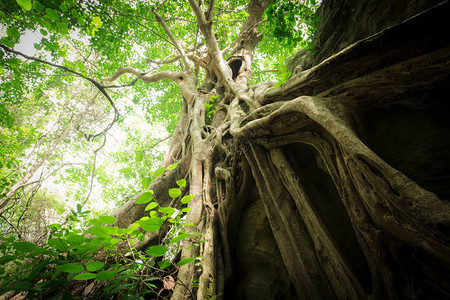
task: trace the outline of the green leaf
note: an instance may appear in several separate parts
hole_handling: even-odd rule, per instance
[[[113,240],[112,238],[109,242],[113,245],[117,245],[118,244],[120,240],[118,239],[113,238]]]
[[[86,233],[90,233],[99,237],[104,238],[110,238],[110,235],[109,230],[106,226],[100,225],[96,225],[87,230]]]
[[[186,185],[186,181],[185,179],[181,179],[177,181],[176,180],[177,185],[179,185],[181,187],[185,187]]]
[[[186,204],[190,202],[194,197],[194,195],[187,195],[185,196],[180,200],[182,204]]]
[[[93,262],[88,262],[86,265],[86,269],[89,271],[94,272],[99,270],[103,268],[105,264],[103,262],[99,262],[95,261]]]
[[[170,165],[165,169],[168,170],[172,170],[176,168],[178,164],[179,163],[175,163]]]
[[[97,274],[91,273],[81,273],[77,275],[72,279],[75,280],[87,280],[91,279],[96,278]]]
[[[56,249],[62,251],[66,251],[67,249],[68,244],[67,241],[58,239],[59,238],[50,238],[47,242],[48,245],[55,248]]]
[[[144,190],[149,188],[150,182],[151,182],[149,177],[143,177],[141,181],[142,185],[142,186]]]
[[[15,259],[17,257],[15,256],[10,255],[6,255],[1,257],[0,258],[0,265],[2,265],[6,263]]]
[[[57,223],[53,223],[55,224],[51,224],[47,226],[50,230],[51,229],[57,230],[61,229],[61,225]]]
[[[97,280],[103,280],[101,281],[112,279],[114,276],[114,272],[110,271],[109,271],[105,270],[107,271],[102,271],[97,274],[96,277]]]
[[[100,17],[95,16],[95,18],[94,16],[91,22],[91,25],[97,28],[101,28],[103,23],[102,22],[100,18]]]
[[[161,167],[159,168],[155,171],[153,175],[156,177],[162,175],[164,173],[165,169],[164,167]]]
[[[80,264],[67,264],[63,265],[57,265],[55,268],[60,271],[70,273],[78,273],[83,271],[84,269],[84,267]]]
[[[15,242],[14,244],[13,242],[13,247],[17,250],[21,252],[28,253],[33,251],[36,249],[36,245],[32,244],[34,243],[26,242]]]
[[[166,246],[160,245],[155,245],[157,246],[152,246],[147,249],[146,252],[148,255],[156,257],[162,256],[166,255],[165,254],[168,250]]]
[[[82,209],[82,208],[81,204],[77,204],[77,212],[80,213],[81,213]]]
[[[32,5],[31,0],[17,0],[17,2],[24,10],[29,11],[32,9]]]
[[[192,210],[192,208],[188,207],[181,209],[181,212],[188,212]]]
[[[175,214],[175,209],[172,207],[161,207],[160,206],[159,211],[168,215],[169,216],[171,216],[174,212]]]
[[[137,204],[141,204],[146,203],[151,201],[153,197],[153,190],[148,190],[150,191],[145,191],[138,199],[136,202]]]
[[[127,168],[123,168],[118,171],[125,174],[130,174],[133,170],[131,167],[125,167]]]
[[[195,257],[190,257],[179,261],[177,264],[178,266],[182,266],[191,262],[192,262],[197,258]]]
[[[12,48],[13,47],[14,47],[15,42],[11,42],[7,37],[1,37],[0,41],[7,46]],[[9,65],[12,65],[10,64],[12,63],[8,62]]]
[[[180,196],[181,194],[181,190],[177,188],[170,188],[168,192],[169,196],[172,198],[176,198]]]
[[[194,198],[194,195],[188,195],[184,196],[183,199],[182,197],[180,201],[182,202],[180,203],[187,204]]]
[[[101,223],[104,224],[112,225],[113,224],[116,222],[116,218],[111,216],[99,216],[98,218]]]
[[[20,32],[19,32],[18,28],[14,27],[11,27],[7,29],[6,32],[8,36],[9,37],[15,41],[17,41],[18,40],[20,36]]]
[[[152,209],[158,206],[159,205],[155,202],[150,202],[145,209],[145,211],[147,211]]]
[[[34,9],[39,12],[43,12],[44,10],[44,8],[41,3],[37,1],[33,1],[32,5],[33,9]]]
[[[52,20],[59,20],[60,16],[60,15],[57,11],[50,8],[47,8],[45,9],[46,13],[46,17]]]
[[[171,265],[171,264],[170,260],[166,260],[162,261],[158,261],[158,266],[162,269],[164,269]]]
[[[182,233],[180,234],[176,237],[171,240],[170,243],[176,243],[190,236],[191,235],[186,233]]]
[[[140,162],[142,161],[144,156],[144,152],[141,150],[137,151],[135,151],[135,160],[136,162]]]
[[[280,86],[284,83],[280,81],[276,83],[275,83],[273,87],[275,88]]]
[[[98,219],[90,219],[89,222],[90,223],[93,225],[102,225],[103,223]]]
[[[159,230],[163,223],[163,220],[160,218],[156,217],[154,218],[150,218],[143,221],[140,221],[139,223],[141,227],[144,231],[153,232]]]

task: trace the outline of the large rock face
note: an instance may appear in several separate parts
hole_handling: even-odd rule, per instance
[[[308,69],[353,43],[377,33],[386,28],[400,23],[409,18],[439,3],[439,0],[398,0],[394,1],[386,0],[369,0],[365,1],[349,0],[324,0],[318,10],[317,13],[321,21],[320,26],[315,34],[315,40],[314,44],[317,52],[314,56],[308,51],[301,50],[288,62],[288,69],[292,71]]]
[[[235,292],[227,298],[252,299],[315,299],[315,295],[323,299],[446,299],[450,298],[450,269],[448,256],[449,227],[448,211],[440,211],[425,201],[428,196],[447,209],[450,192],[450,128],[448,89],[450,81],[447,71],[434,73],[428,70],[420,71],[434,53],[444,52],[444,62],[436,66],[448,71],[448,54],[450,43],[448,33],[435,35],[439,41],[428,39],[423,31],[411,45],[389,53],[389,47],[380,46],[380,59],[374,67],[359,57],[358,50],[370,52],[365,46],[388,40],[399,31],[392,30],[384,37],[360,44],[339,57],[339,52],[350,45],[398,25],[412,17],[438,5],[440,1],[430,0],[370,0],[366,1],[336,0],[324,0],[318,12],[322,22],[316,34],[316,55],[301,50],[289,63],[288,67],[298,78],[298,83],[277,91],[284,92],[282,101],[305,95],[325,97],[340,95],[344,108],[335,109],[343,113],[337,117],[352,123],[355,134],[374,155],[374,161],[367,160],[346,150],[319,126],[310,126],[303,135],[288,128],[276,140],[262,139],[258,146],[251,146],[246,155],[252,166],[259,193],[254,188],[245,207],[233,253],[237,259]],[[302,185],[304,202],[296,202],[295,193],[287,188]],[[418,84],[426,86],[429,79],[430,86],[416,89],[405,84],[410,74]],[[400,186],[393,186],[388,179],[407,175]],[[296,282],[296,271],[305,267],[303,282]],[[328,146],[316,142],[320,135],[332,142]],[[280,101],[274,92],[264,104]],[[334,73],[333,64],[341,68],[342,78]],[[392,85],[390,94],[384,88],[390,81],[398,83]],[[423,237],[428,236],[436,242],[432,247]],[[432,43],[429,49],[421,50],[421,43]],[[350,61],[355,57],[361,61],[362,68]],[[287,269],[280,267],[279,251]],[[288,165],[292,167],[292,173],[288,179],[286,170]],[[375,159],[383,162],[383,169],[376,166]],[[293,117],[293,127],[303,119]],[[412,201],[416,190],[423,194]],[[355,74],[345,68],[346,63],[354,69]],[[258,214],[264,208],[269,216]],[[448,2],[439,9],[448,10]],[[435,24],[449,25],[447,20]],[[299,142],[292,142],[297,133]],[[280,126],[289,121],[285,117]],[[276,178],[268,184],[268,177]],[[267,197],[268,192],[278,195]],[[318,231],[327,237],[317,236]],[[431,30],[443,31],[437,27]],[[307,210],[303,203],[310,205]]]

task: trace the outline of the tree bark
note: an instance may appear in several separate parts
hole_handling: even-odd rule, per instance
[[[167,206],[170,202],[166,192],[180,178],[189,178],[189,193],[196,195],[186,220],[195,223],[191,233],[202,233],[202,247],[186,249],[198,240],[192,239],[185,243],[181,258],[199,256],[201,267],[191,264],[180,267],[172,299],[211,299],[367,299],[450,299],[450,248],[448,244],[448,230],[450,223],[450,203],[443,198],[449,193],[448,182],[442,186],[440,177],[448,178],[449,166],[445,162],[448,139],[433,142],[432,164],[443,164],[436,179],[414,181],[415,173],[403,174],[404,164],[397,164],[395,157],[382,158],[391,152],[373,143],[381,138],[372,134],[370,123],[380,126],[374,118],[379,110],[391,108],[411,110],[428,109],[423,112],[440,117],[433,121],[446,138],[447,117],[438,108],[449,108],[442,94],[450,80],[449,3],[445,1],[403,22],[355,42],[307,70],[300,70],[282,86],[274,88],[269,84],[248,87],[253,50],[261,38],[255,27],[268,3],[250,1],[250,16],[228,61],[223,58],[213,35],[208,14],[204,15],[194,0],[190,2],[209,50],[206,84],[196,90],[194,74],[187,67],[179,81],[184,101],[183,111],[164,164],[179,161],[179,168],[160,177],[151,186],[160,202]],[[117,212],[118,225],[124,227],[143,216],[144,205],[136,205],[134,198]],[[219,98],[218,109],[211,124],[205,124],[205,104],[216,94]],[[156,242],[150,235],[141,248]],[[388,137],[392,133],[377,132]],[[267,285],[271,290],[261,293]]]

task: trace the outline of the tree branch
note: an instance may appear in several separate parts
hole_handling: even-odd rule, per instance
[[[140,71],[134,68],[128,67],[121,67],[116,73],[109,77],[102,79],[108,81],[114,81],[124,74],[131,74],[136,75],[137,79],[141,79],[146,82],[156,82],[160,80],[167,79],[173,80],[179,83],[182,79],[183,74],[180,72],[162,71],[151,75],[147,75],[147,73],[140,72]]]
[[[155,16],[158,22],[166,33],[171,41],[179,52],[185,66],[185,70],[189,70],[192,66],[186,56],[186,54],[184,50],[167,25],[164,19],[154,10],[153,13]]]
[[[147,63],[152,63],[158,65],[160,65],[172,63],[178,61],[182,57],[179,55],[174,57],[173,58],[161,60],[153,60],[149,58],[146,59]]]

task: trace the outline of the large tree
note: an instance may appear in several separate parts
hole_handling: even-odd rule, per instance
[[[149,187],[160,206],[181,209],[182,203],[173,200],[167,192],[181,178],[188,182],[182,193],[194,195],[185,222],[192,222],[178,259],[200,257],[201,264],[185,264],[179,268],[171,299],[209,299],[213,297],[231,299],[365,299],[450,298],[449,276],[450,264],[448,233],[450,218],[448,172],[448,154],[449,139],[444,88],[449,82],[449,2],[428,1],[410,4],[408,9],[387,5],[392,15],[375,18],[367,7],[381,14],[383,5],[355,3],[340,5],[335,1],[324,1],[320,14],[322,23],[317,35],[316,53],[301,51],[290,64],[293,75],[289,80],[285,68],[279,84],[273,81],[252,84],[252,75],[264,72],[253,61],[271,55],[281,55],[272,44],[259,45],[264,39],[258,27],[266,22],[262,17],[269,5],[271,14],[277,6],[268,1],[252,0],[246,3],[189,0],[189,4],[167,1],[160,4],[142,3],[117,5],[114,1],[87,2],[67,1],[77,9],[106,14],[102,24],[94,17],[88,29],[99,52],[101,43],[114,48],[105,49],[106,55],[122,57],[122,47],[131,51],[132,45],[121,45],[107,34],[124,34],[121,23],[124,18],[136,23],[133,33],[140,41],[160,39],[160,48],[150,48],[148,61],[153,68],[162,66],[159,71],[146,71],[126,60],[112,64],[117,70],[112,74],[104,74],[102,83],[83,73],[55,63],[51,65],[90,81],[114,105],[107,90],[120,85],[106,84],[131,73],[130,85],[143,81],[151,86],[167,79],[178,85],[183,105],[162,167],[178,164],[157,178]],[[138,194],[115,212],[116,225],[124,229],[147,215],[146,204],[137,204]],[[280,34],[294,29],[284,17],[299,9],[284,0],[278,6],[291,9],[278,12],[272,28]],[[143,250],[158,243],[168,228],[162,227],[158,232],[147,232],[145,241],[136,246]],[[49,64],[42,59],[25,55],[4,44],[0,44],[5,53]],[[228,13],[243,19],[241,23],[224,16]],[[117,33],[103,28],[117,24]],[[27,11],[27,1],[16,1]],[[393,21],[389,18],[400,11],[402,15]],[[190,247],[202,239],[201,247]],[[357,22],[372,24],[366,28]]]

